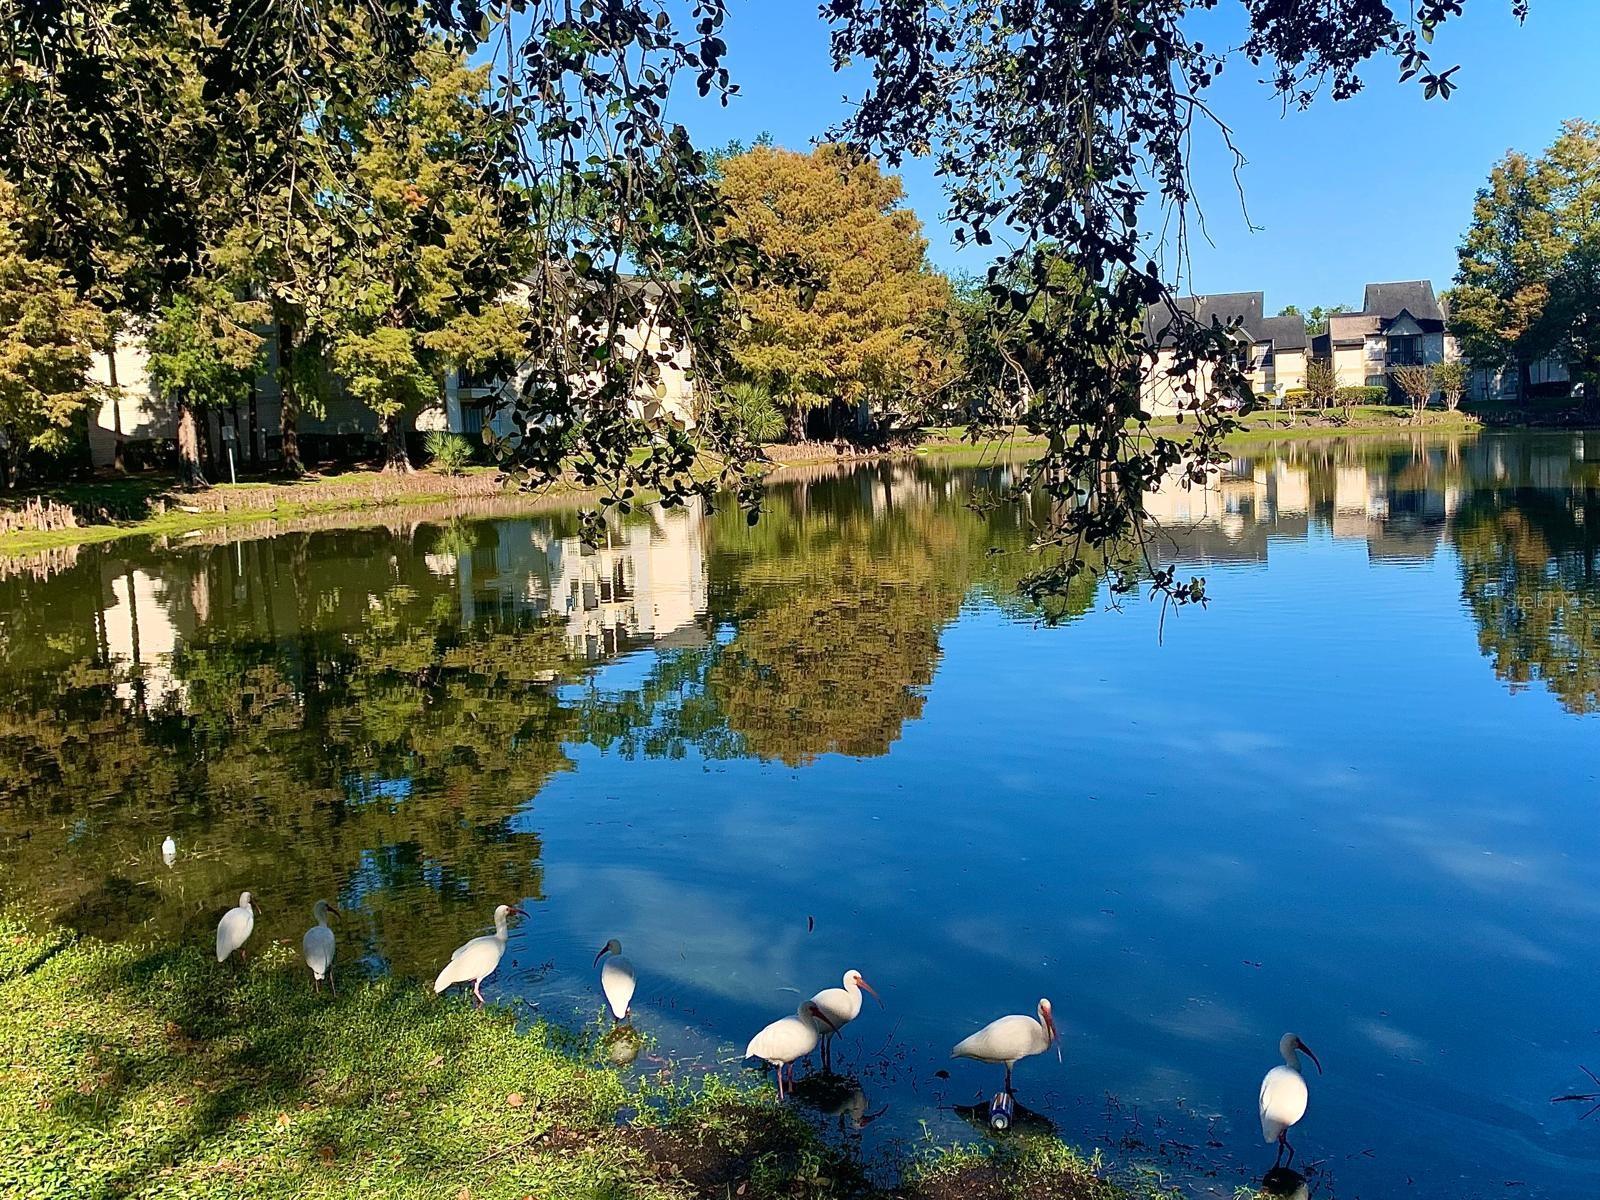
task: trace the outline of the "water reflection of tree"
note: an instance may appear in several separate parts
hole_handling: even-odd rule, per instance
[[[488,898],[539,895],[539,839],[511,822],[518,809],[564,766],[574,717],[554,696],[551,681],[573,675],[573,664],[560,632],[540,621],[459,626],[453,597],[415,577],[408,552],[380,557],[369,581],[340,574],[340,587],[309,588],[287,612],[275,610],[274,590],[259,587],[226,627],[201,627],[175,654],[170,668],[182,691],[153,709],[129,699],[127,666],[81,657],[59,671],[16,671],[0,701],[0,832],[15,879],[25,881],[28,902],[99,932],[118,934],[148,923],[195,936],[213,920],[218,904],[248,887],[262,895],[272,933],[293,932],[319,894],[358,898],[371,942],[402,970],[423,970],[477,923]],[[250,562],[252,555],[273,555],[264,543],[239,556],[213,555],[198,567],[217,586],[269,583],[277,562]],[[180,867],[167,873],[152,848],[169,831],[180,840]],[[381,594],[359,585],[388,582]]]
[[[355,530],[189,549],[180,555],[130,547],[93,553],[60,580],[0,579],[0,861],[0,889],[89,930],[116,936],[137,928],[203,939],[221,907],[247,887],[262,898],[267,936],[298,936],[318,895],[354,900],[367,942],[402,971],[423,971],[480,922],[490,900],[540,894],[540,841],[520,812],[567,763],[566,746],[585,741],[646,755],[756,756],[798,765],[827,752],[882,755],[920,713],[939,658],[941,633],[965,603],[982,594],[1017,618],[1041,616],[1015,598],[1015,580],[1036,563],[1025,550],[1031,513],[1011,508],[974,512],[939,470],[902,464],[773,487],[765,520],[751,531],[737,512],[717,513],[693,544],[708,546],[709,644],[658,646],[643,685],[618,692],[581,659],[563,615],[547,617],[550,587],[524,543],[537,532],[516,522],[409,531]],[[169,832],[180,842],[178,867],[163,868],[155,849]],[[1056,614],[1071,618],[1094,601],[1089,581]]]
[[[826,752],[870,757],[887,753],[907,722],[919,717],[938,661],[940,634],[970,596],[981,592],[1015,615],[1064,620],[1079,616],[1093,603],[1094,585],[1088,578],[1049,614],[1028,607],[1016,598],[1016,580],[1038,564],[1024,553],[1030,514],[1011,507],[980,514],[949,493],[938,473],[898,463],[772,489],[761,522],[750,529],[736,511],[715,517],[710,532],[710,621],[730,636],[706,648],[664,656],[640,687],[617,696],[590,696],[583,723],[589,740],[633,754],[679,754],[689,746],[714,757],[746,754],[799,766]]]
[[[1453,525],[1453,537],[1461,563],[1463,594],[1478,625],[1480,647],[1500,678],[1517,688],[1539,680],[1573,713],[1600,712],[1600,511],[1600,492],[1592,488],[1560,491],[1521,487],[1512,490],[1476,492],[1461,508]]]

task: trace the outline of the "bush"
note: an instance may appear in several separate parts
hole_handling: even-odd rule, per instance
[[[1572,382],[1567,380],[1553,380],[1543,382],[1531,383],[1528,389],[1528,398],[1533,399],[1566,399],[1572,396]]]
[[[447,475],[459,475],[474,459],[475,449],[471,441],[462,434],[436,430],[428,433],[424,445],[433,467]]]
[[[1364,386],[1343,387],[1337,392],[1338,403],[1347,406],[1359,404],[1372,405],[1388,404],[1390,397],[1389,388],[1378,385],[1362,385]]]
[[[742,382],[730,385],[725,392],[730,415],[750,440],[759,443],[776,442],[783,436],[786,426],[784,417],[765,388],[756,383]]]
[[[1306,387],[1286,389],[1283,402],[1286,407],[1303,407],[1311,403],[1312,397],[1311,392]]]

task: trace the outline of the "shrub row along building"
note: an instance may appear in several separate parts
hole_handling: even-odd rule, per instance
[[[1307,363],[1312,360],[1331,361],[1340,387],[1392,386],[1389,372],[1396,366],[1458,360],[1460,351],[1450,331],[1448,312],[1427,280],[1366,284],[1361,312],[1332,313],[1324,332],[1308,337],[1301,316],[1264,316],[1264,293],[1255,291],[1178,298],[1176,307],[1205,324],[1237,325],[1239,365],[1249,376],[1255,395],[1274,403],[1283,403],[1286,393],[1305,388]],[[1174,316],[1166,307],[1154,306],[1146,312],[1146,335],[1160,349],[1152,370],[1146,371],[1143,400],[1146,411],[1165,415],[1179,410],[1187,396],[1171,373],[1175,357],[1165,333]],[[1474,369],[1467,397],[1475,400],[1516,398],[1517,378],[1514,370]],[[1536,385],[1567,382],[1566,365],[1552,360],[1533,365],[1532,382]]]

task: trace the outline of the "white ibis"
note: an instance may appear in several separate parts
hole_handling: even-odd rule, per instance
[[[480,990],[481,982],[495,971],[504,952],[508,938],[507,920],[510,915],[527,916],[521,908],[501,904],[494,911],[495,933],[472,939],[454,951],[450,961],[441,971],[434,982],[434,990],[436,994],[457,983],[472,982],[477,1005],[481,1007],[485,1002]]]
[[[161,844],[161,854],[164,864],[170,868],[174,865],[177,854],[176,840],[169,834]]]
[[[744,1056],[758,1058],[777,1068],[778,1097],[781,1102],[784,1095],[784,1068],[789,1067],[791,1091],[793,1087],[793,1063],[809,1054],[817,1046],[821,1029],[830,1029],[837,1032],[822,1009],[814,1001],[802,1002],[794,1014],[772,1022],[751,1039]]]
[[[328,915],[343,916],[337,905],[320,898],[315,903],[313,910],[315,925],[304,934],[302,945],[304,959],[313,974],[314,990],[319,992],[321,983],[326,976],[334,996],[336,991],[332,975],[332,969],[335,952],[335,936],[328,923]]]
[[[607,959],[601,969],[601,986],[614,1019],[620,1021],[628,1016],[632,997],[636,988],[636,975],[632,964],[621,955],[621,945],[618,939],[612,937],[596,955],[595,964],[599,965],[602,959]]]
[[[844,973],[841,987],[824,989],[813,996],[812,1000],[826,1015],[833,1029],[821,1032],[822,1065],[824,1071],[831,1071],[831,1041],[844,1026],[858,1017],[863,1004],[862,990],[872,994],[882,1008],[881,998],[857,969]]]
[[[1307,1084],[1301,1072],[1299,1052],[1305,1053],[1322,1073],[1320,1062],[1308,1046],[1294,1033],[1285,1033],[1279,1042],[1279,1049],[1285,1064],[1271,1068],[1262,1081],[1259,1098],[1259,1112],[1264,1142],[1278,1142],[1278,1159],[1282,1158],[1285,1148],[1289,1153],[1288,1163],[1293,1163],[1294,1150],[1287,1140],[1287,1131],[1302,1119],[1307,1109],[1309,1096]]]
[[[255,902],[251,892],[247,891],[240,894],[239,905],[225,912],[217,927],[216,944],[216,957],[220,964],[237,950],[242,960],[246,957],[243,948],[253,929],[256,911],[259,907]]]
[[[1040,999],[1037,1009],[1038,1018],[1022,1015],[1010,1015],[999,1018],[959,1043],[952,1049],[952,1057],[964,1057],[991,1063],[1005,1063],[1006,1070],[1004,1091],[1012,1092],[1012,1069],[1019,1059],[1046,1052],[1059,1036],[1052,1015],[1052,1007],[1049,999]]]

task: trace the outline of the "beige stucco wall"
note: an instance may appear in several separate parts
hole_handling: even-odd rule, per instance
[[[92,461],[96,466],[110,465],[114,455],[116,423],[119,419],[125,440],[143,440],[173,438],[176,433],[176,414],[152,394],[148,372],[148,354],[143,338],[125,337],[118,340],[115,352],[116,393],[110,393],[111,365],[105,353],[93,356],[90,374],[92,381],[107,389],[108,395],[89,415],[87,432]]]

